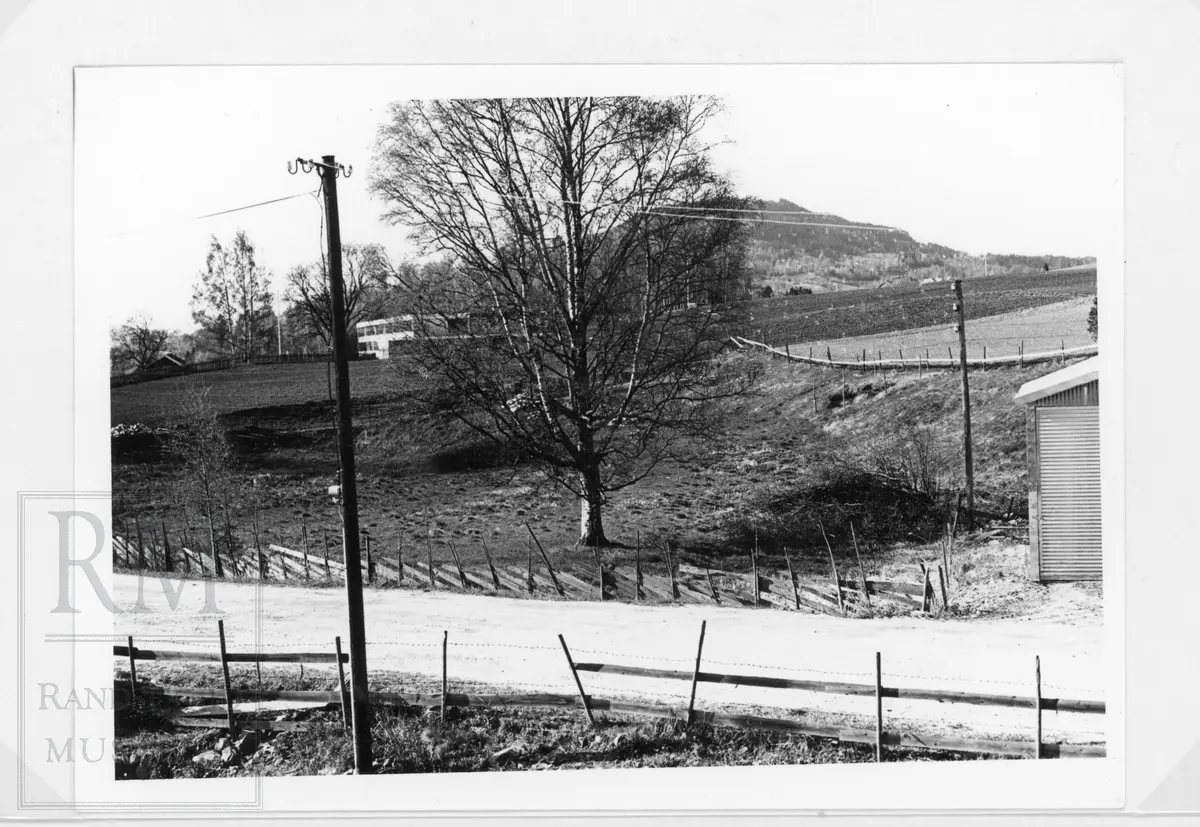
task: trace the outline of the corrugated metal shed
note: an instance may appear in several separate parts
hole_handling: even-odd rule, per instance
[[[1038,581],[1102,580],[1100,443],[1099,438],[1099,357],[1094,357],[1024,384],[1014,399],[1027,406],[1027,448],[1029,464],[1030,549],[1029,576]]]

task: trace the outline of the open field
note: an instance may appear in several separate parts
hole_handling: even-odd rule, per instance
[[[750,316],[741,335],[767,344],[826,342],[954,323],[953,298],[949,281],[916,286],[857,290],[755,300],[750,306]],[[1097,292],[1095,267],[1067,272],[975,278],[964,280],[963,287],[966,318],[970,320],[1092,296]]]
[[[1095,344],[1086,328],[1092,300],[1089,296],[972,320],[967,326],[967,353],[970,358],[982,358],[985,350],[989,358],[1017,355],[1022,345],[1026,354],[1049,352]],[[895,359],[902,354],[907,360],[919,357],[946,358],[948,353],[957,358],[960,343],[951,323],[896,332],[832,340],[789,343],[793,354],[806,356],[810,347],[816,356],[824,358],[828,348],[835,360],[854,360],[865,350],[869,360],[882,353],[884,359]]]
[[[783,547],[788,546],[799,577],[826,577],[829,559],[812,517],[823,514],[840,567],[855,565],[846,520],[853,520],[869,575],[889,579],[893,569],[936,557],[928,544],[941,519],[911,521],[905,509],[929,507],[889,489],[864,488],[862,473],[885,471],[917,435],[945,486],[953,488],[961,471],[958,375],[951,371],[848,377],[853,396],[842,402],[837,372],[750,356],[759,360],[763,372],[756,393],[729,406],[725,430],[714,445],[662,466],[640,485],[612,495],[605,517],[609,537],[633,547],[640,539],[643,565],[662,570],[666,541],[686,562],[745,572],[757,532],[763,567],[784,570]],[[356,384],[377,395],[357,415],[361,523],[376,553],[391,556],[401,547],[408,561],[432,548],[436,564],[449,564],[451,542],[469,567],[484,565],[483,542],[498,562],[525,567],[530,551],[529,523],[556,566],[566,561],[591,563],[591,553],[574,547],[579,506],[568,494],[544,484],[535,468],[494,463],[481,451],[477,466],[453,463],[415,440],[402,405],[385,397],[386,365],[362,363],[352,366]],[[264,442],[239,446],[239,462],[249,488],[242,504],[258,503],[263,542],[302,549],[304,525],[313,551],[319,554],[328,536],[333,560],[340,556],[340,520],[326,489],[337,477],[325,392],[323,365],[235,369],[211,393],[222,408],[222,424],[235,432],[253,425]],[[1021,383],[1046,372],[1044,367],[976,371],[972,377],[978,498],[985,511],[1023,513],[1025,496],[1024,411],[1011,400]],[[117,521],[138,515],[147,532],[165,521],[176,544],[184,521],[175,496],[181,470],[159,457],[114,448],[113,484]],[[114,391],[114,420],[139,421],[141,407],[159,422],[168,421],[174,392],[193,377],[147,383]],[[984,600],[977,608],[984,615],[1037,610],[1044,589],[1023,587],[1020,560],[1014,557],[993,573],[1008,591],[1002,607]],[[603,549],[605,564],[633,565],[633,550]],[[234,531],[248,544],[251,516],[243,509]],[[200,520],[193,512],[188,518],[194,543]]]

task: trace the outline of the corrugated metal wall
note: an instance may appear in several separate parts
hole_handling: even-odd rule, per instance
[[[1043,407],[1040,400],[1036,412],[1039,483],[1039,574],[1042,581],[1085,580],[1100,580],[1102,576],[1101,531],[1101,491],[1099,433],[1099,409],[1095,404],[1078,407]]]
[[[1099,406],[1099,380],[1094,381],[1077,386],[1039,400],[1035,403],[1038,408],[1051,407],[1084,407]]]

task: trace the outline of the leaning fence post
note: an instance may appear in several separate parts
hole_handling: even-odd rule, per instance
[[[493,584],[494,590],[501,591],[501,584],[486,542],[486,539],[481,536],[481,540],[484,552],[490,572]]]
[[[403,534],[397,536],[397,584],[402,584],[404,579],[402,552],[402,542]]]
[[[139,520],[136,514],[134,516],[137,543],[138,547],[137,551],[138,565],[140,571],[146,569],[144,542]]]
[[[679,598],[679,595],[675,570],[671,553],[669,541],[665,545],[666,555],[666,559],[670,580],[672,600],[673,602]]]
[[[862,577],[864,599],[868,608],[871,608],[871,603],[869,595],[869,588],[865,568],[862,563],[860,555],[852,520],[850,524],[851,535],[857,563]]]
[[[305,582],[308,583],[310,579],[309,558],[309,545],[306,521],[302,521],[303,555],[304,553],[304,574]]]
[[[565,591],[559,582],[547,555],[543,547],[527,521],[525,525],[530,535],[537,547],[544,562],[553,585],[555,589],[560,596],[565,596]]]
[[[1035,759],[1042,759],[1042,704],[1040,656],[1035,656],[1035,698],[1034,702],[1036,719],[1035,744]]]
[[[335,648],[337,659],[337,667],[339,679],[339,692],[341,699],[341,711],[344,728],[349,728],[350,724],[350,720],[348,714],[348,692],[346,686],[340,635],[335,638]]]
[[[839,576],[835,560],[829,540],[823,528],[823,524],[818,519],[818,525],[820,529],[828,551],[831,563],[832,573],[837,599],[839,610],[844,616],[845,613],[845,605]]]
[[[753,603],[754,607],[758,608],[760,604],[759,593],[759,584],[757,563],[758,549],[758,536],[756,531],[755,533],[753,550],[751,555],[752,565],[752,581]]]
[[[165,518],[161,518],[161,524],[163,531],[163,550],[164,570],[169,573],[172,572],[172,566],[168,533],[165,523]]]
[[[329,558],[329,545],[327,529],[328,528],[322,527],[323,541],[323,551],[326,574],[328,580],[332,580]]]
[[[692,725],[694,718],[694,704],[701,663],[703,645],[706,628],[706,620],[702,620],[701,628],[689,700],[687,716],[687,721],[688,725]]]
[[[448,689],[448,631],[443,631],[442,659],[442,684],[441,707],[441,720],[444,724],[446,717],[446,700]]]
[[[640,601],[643,597],[643,579],[640,558],[640,528],[636,533],[635,556],[635,601]]]
[[[883,758],[883,694],[881,670],[881,653],[876,651],[875,664],[875,686],[876,708],[876,762],[882,762]]]
[[[223,620],[218,619],[218,631],[220,651],[220,657],[223,675],[223,680],[229,730],[231,735],[235,733],[234,715],[231,684]]]
[[[796,610],[800,610],[801,607],[798,588],[796,579],[790,556],[785,546],[784,553],[789,576],[789,580],[792,588],[795,606]]]
[[[137,690],[135,657],[135,650],[132,636],[127,636],[127,643],[130,677],[131,699],[130,697],[131,706],[136,700]]]
[[[562,633],[558,637],[576,685],[586,717],[592,727],[596,726],[595,720],[590,705],[590,701],[584,690],[576,668]]]
[[[600,601],[603,602],[606,600],[604,589],[604,567],[598,551],[598,546],[593,546],[594,559],[598,568]],[[530,585],[532,593],[532,571],[530,577]]]

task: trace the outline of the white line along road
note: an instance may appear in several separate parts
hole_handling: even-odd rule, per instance
[[[473,681],[526,692],[576,692],[556,635],[563,634],[575,660],[686,671],[693,670],[701,620],[707,620],[702,671],[874,685],[874,652],[882,652],[883,685],[1033,697],[1035,656],[1041,656],[1044,697],[1103,700],[1103,628],[1098,624],[1076,626],[1040,621],[963,621],[902,618],[859,620],[763,609],[534,600],[420,591],[367,589],[365,601],[369,669],[416,673],[441,678],[441,632],[449,631],[449,681]],[[332,651],[335,635],[347,640],[345,596],[341,589],[217,582],[212,585],[232,652],[253,651],[260,633],[263,652]],[[885,717],[904,720],[922,731],[1033,738],[1033,710],[920,701],[885,700]],[[142,588],[145,610],[117,615],[114,630],[122,635],[191,635],[214,632],[217,615],[204,613],[204,583],[187,582],[172,610],[156,578],[147,578]],[[740,704],[871,719],[875,699],[827,693],[700,683],[695,708]],[[689,682],[581,672],[586,691],[599,697],[651,699],[686,707]],[[1087,741],[1103,735],[1105,715],[1046,712],[1043,717],[1047,740]],[[132,575],[114,575],[114,596],[119,607],[137,603],[138,579]],[[157,642],[145,649],[194,649],[198,645],[181,638],[178,644]]]

